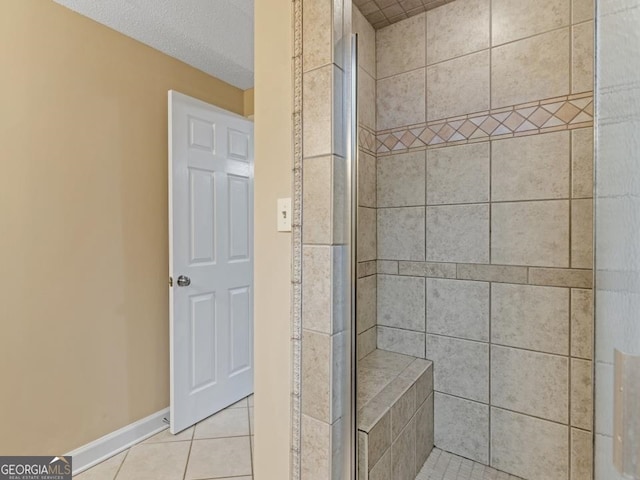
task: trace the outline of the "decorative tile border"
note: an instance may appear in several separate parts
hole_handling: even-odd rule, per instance
[[[593,91],[579,94],[549,99],[451,118],[377,132],[375,149],[377,156],[411,150],[483,141],[491,139],[530,135],[555,131],[593,126]],[[361,127],[360,132],[361,146],[367,151],[370,147],[369,132]]]
[[[365,126],[361,125],[359,127],[359,148],[372,155],[376,156],[376,133],[372,130]]]

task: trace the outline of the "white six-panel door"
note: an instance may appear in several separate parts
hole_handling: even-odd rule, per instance
[[[253,392],[253,122],[174,91],[169,91],[169,220],[170,252],[170,361],[171,383],[170,389],[171,433],[177,433],[248,395]]]

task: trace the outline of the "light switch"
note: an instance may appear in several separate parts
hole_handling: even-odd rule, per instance
[[[292,213],[291,202],[291,198],[283,198],[277,200],[277,231],[282,232],[291,232],[291,221]]]

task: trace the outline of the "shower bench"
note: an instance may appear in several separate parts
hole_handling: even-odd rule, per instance
[[[382,350],[375,350],[359,361],[358,369],[358,426],[359,480],[377,480],[382,479],[405,480],[414,480],[432,450],[434,441],[433,402],[433,371],[432,362],[426,360]]]

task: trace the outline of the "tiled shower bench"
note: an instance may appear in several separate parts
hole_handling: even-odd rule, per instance
[[[360,480],[414,480],[432,450],[434,441],[433,402],[433,371],[432,362],[422,359],[381,350],[375,350],[360,361],[358,368],[358,439]]]

